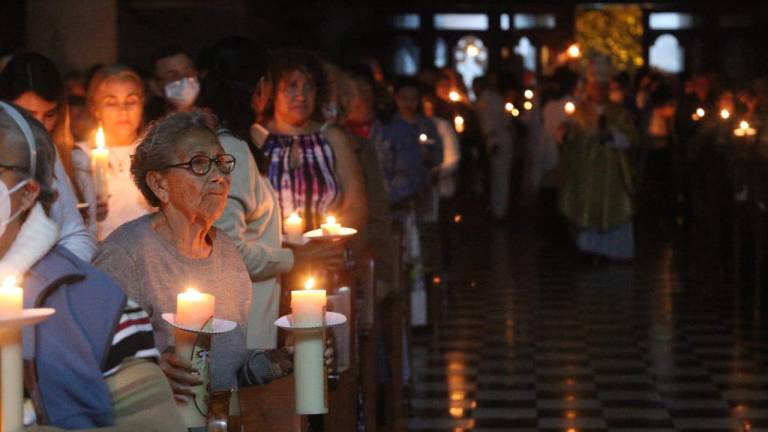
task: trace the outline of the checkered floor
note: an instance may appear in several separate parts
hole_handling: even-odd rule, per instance
[[[462,236],[474,239],[457,249],[457,270],[447,296],[444,318],[431,335],[415,337],[410,431],[768,431],[768,325],[756,319],[749,295],[701,277],[698,282],[684,281],[677,270],[674,247],[652,244],[633,265],[592,266],[576,263],[571,255],[561,250],[546,250],[528,234],[497,229]]]

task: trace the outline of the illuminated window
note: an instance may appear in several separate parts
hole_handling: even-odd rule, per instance
[[[514,52],[519,55],[523,58],[523,65],[526,70],[536,72],[536,48],[531,44],[530,40],[526,37],[522,37],[519,42],[518,45],[514,48]]]
[[[470,99],[474,100],[475,96],[472,87],[472,83],[475,78],[484,75],[488,66],[488,50],[481,39],[475,36],[470,36],[461,37],[454,49],[454,56],[456,63],[456,70],[462,75],[465,86],[467,87]]]
[[[418,30],[420,27],[420,16],[417,14],[401,14],[393,17],[392,23],[394,27],[398,29],[411,30]]]
[[[394,57],[394,70],[397,75],[404,75],[413,76],[418,72],[419,64],[419,48],[410,37],[399,37],[395,39],[397,48]]]
[[[543,28],[552,29],[556,27],[556,17],[552,14],[514,14],[514,28],[519,30],[528,29]]]
[[[656,30],[675,30],[692,28],[694,24],[694,19],[692,14],[672,12],[657,12],[655,13],[650,13],[649,18],[649,28]]]
[[[671,73],[679,73],[683,71],[684,63],[684,52],[682,47],[680,46],[676,37],[670,34],[665,34],[658,37],[654,43],[650,48],[649,53],[649,65],[657,68],[663,71]]]
[[[434,63],[436,68],[442,68],[448,66],[448,49],[447,44],[444,38],[438,37],[435,43],[434,54]]]
[[[501,30],[509,30],[510,28],[510,18],[509,14],[501,14],[500,19],[500,26]]]
[[[435,14],[434,19],[434,28],[440,30],[488,30],[489,24],[488,16],[485,14]]]

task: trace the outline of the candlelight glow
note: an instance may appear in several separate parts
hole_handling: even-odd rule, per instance
[[[202,296],[201,292],[194,288],[187,288],[185,292],[186,295],[190,297],[187,297],[194,300],[198,300],[202,298]]]
[[[311,277],[306,280],[304,288],[306,290],[311,290],[314,288],[315,284],[315,279],[312,277]]]
[[[533,103],[529,101],[525,101],[523,105],[524,109],[530,111],[533,107]]]
[[[749,129],[749,124],[747,121],[743,120],[742,120],[739,125],[740,129],[745,130]]]
[[[326,219],[326,223],[329,224],[336,224],[337,222],[335,217],[333,216],[327,216]]]
[[[301,218],[296,212],[292,212],[288,218],[287,217],[287,221],[292,222],[301,222],[302,219]]]
[[[526,89],[524,92],[524,97],[527,99],[532,99],[534,96],[534,92],[530,89]]]
[[[702,108],[697,108],[696,110],[696,114],[699,118],[704,117],[706,113],[704,109]]]
[[[460,95],[457,91],[453,90],[449,92],[449,99],[454,102],[456,102],[460,101],[461,97]]]
[[[425,134],[423,133],[419,135],[419,141],[422,143],[424,143],[428,141],[428,136]]]
[[[726,109],[722,109],[720,112],[720,114],[721,118],[725,120],[729,118],[730,118],[730,112]]]
[[[510,113],[514,110],[515,107],[514,106],[511,102],[507,102],[505,105],[505,110]]]
[[[96,143],[97,149],[105,149],[105,137],[103,129],[104,128],[100,126],[97,130],[95,138],[96,139]]]
[[[478,47],[477,46],[473,44],[469,44],[466,48],[466,52],[469,57],[474,57],[478,56],[480,52]]]
[[[514,117],[518,117],[520,113],[518,109],[517,108],[513,108],[511,112],[511,113],[513,116]]]
[[[17,278],[14,276],[9,276],[3,280],[1,287],[0,288],[5,290],[16,287],[17,283]]]
[[[574,43],[575,44],[572,44],[568,47],[567,52],[568,57],[573,58],[577,58],[581,57],[581,52],[580,48],[578,44]]]
[[[567,115],[571,115],[574,114],[576,108],[574,103],[570,101],[569,101],[564,104],[564,111]]]
[[[454,124],[455,128],[458,133],[462,133],[464,130],[464,118],[461,116],[456,116],[454,119]]]

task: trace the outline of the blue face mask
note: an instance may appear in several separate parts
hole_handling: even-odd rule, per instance
[[[200,87],[198,80],[193,77],[187,77],[176,81],[171,82],[165,85],[164,89],[166,98],[176,109],[187,109],[193,105],[199,93]]]

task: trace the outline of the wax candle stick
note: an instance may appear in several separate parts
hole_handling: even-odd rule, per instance
[[[304,222],[302,217],[295,212],[293,212],[289,217],[285,219],[283,224],[285,236],[285,241],[296,244],[301,243],[302,238],[304,229]]]
[[[296,408],[298,414],[324,414],[328,412],[326,396],[326,387],[327,383],[324,362],[324,341],[325,331],[322,327],[316,331],[295,332],[294,370],[295,378]],[[305,289],[292,291],[291,296],[292,325],[298,328],[303,327],[318,327],[324,325],[324,319],[326,307],[326,291],[319,289],[314,289],[314,279],[310,278],[305,285]]]
[[[0,329],[0,342],[2,346],[0,353],[0,373],[2,397],[2,431],[20,431],[23,425],[23,371],[21,331],[17,328]],[[0,288],[0,317],[20,316],[23,311],[23,289],[18,287],[16,278],[12,276],[5,279]]]
[[[176,344],[176,353],[184,360],[191,363],[203,380],[203,384],[196,386],[191,389],[195,395],[194,399],[178,406],[187,427],[192,428],[205,426],[207,422],[206,416],[200,413],[199,406],[203,406],[203,413],[206,413],[209,373],[209,365],[210,335],[200,334],[176,328],[175,332]],[[211,330],[215,307],[215,297],[209,294],[202,293],[194,289],[189,288],[184,292],[177,295],[176,323],[184,327],[209,331]]]
[[[109,156],[109,152],[106,146],[103,128],[99,127],[96,134],[96,148],[91,150],[91,159],[94,183],[97,199],[99,202],[106,202],[108,198]]]
[[[325,223],[321,224],[321,230],[324,235],[339,235],[341,231],[341,226],[336,220],[335,216],[327,216]]]

